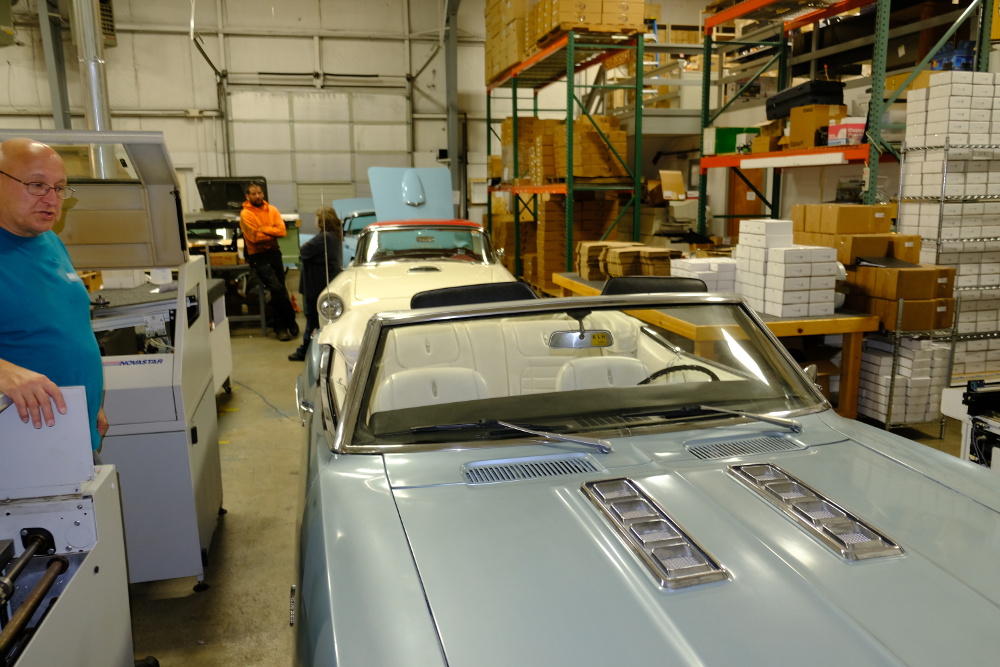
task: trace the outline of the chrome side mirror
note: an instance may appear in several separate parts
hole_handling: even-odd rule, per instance
[[[809,364],[803,368],[803,371],[806,375],[809,380],[814,384],[816,384],[818,380],[818,366],[815,364]]]

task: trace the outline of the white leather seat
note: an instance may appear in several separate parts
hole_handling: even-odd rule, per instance
[[[612,357],[589,357],[574,359],[562,366],[556,378],[556,387],[558,391],[628,386],[636,386],[649,375],[648,370],[641,361],[628,357]]]
[[[484,378],[473,369],[448,367],[427,367],[400,371],[393,374],[380,384],[373,402],[373,412],[402,409],[421,406],[451,403],[486,398],[490,398],[490,393]]]

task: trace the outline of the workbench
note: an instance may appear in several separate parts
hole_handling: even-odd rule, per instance
[[[862,346],[864,333],[879,330],[879,318],[873,315],[850,313],[837,313],[824,317],[780,318],[763,314],[758,314],[773,334],[779,338],[818,335],[843,335],[841,356],[839,401],[836,410],[842,416],[854,419],[857,415],[857,402],[859,386]],[[693,341],[697,354],[701,345],[711,345],[717,335],[718,327],[666,315],[657,311],[650,311],[649,316],[657,321],[650,322]],[[590,296],[600,294],[605,281],[589,281],[574,273],[553,274],[553,281],[561,291],[555,296]]]

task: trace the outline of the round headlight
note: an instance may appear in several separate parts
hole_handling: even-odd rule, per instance
[[[344,306],[343,302],[338,296],[331,294],[324,294],[320,299],[318,308],[320,315],[329,321],[333,321],[339,318],[344,313]]]

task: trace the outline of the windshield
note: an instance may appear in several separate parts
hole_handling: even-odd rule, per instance
[[[502,421],[554,432],[583,434],[611,429],[654,427],[717,420],[719,415],[700,406],[782,415],[820,407],[820,397],[748,313],[738,304],[688,304],[636,310],[604,307],[554,312],[483,316],[419,323],[387,323],[380,331],[373,362],[365,375],[352,445],[399,450],[407,446],[475,439],[494,439],[500,446],[508,435],[491,428],[470,434],[470,429]]]
[[[432,259],[437,260],[442,259],[482,263],[488,261],[489,255],[488,245],[481,230],[470,227],[458,227],[408,226],[410,227],[370,230],[360,238],[357,254],[358,263],[365,264],[413,259],[424,260]]]
[[[367,226],[377,220],[374,212],[356,212],[344,218],[343,230],[345,235],[356,235]]]

